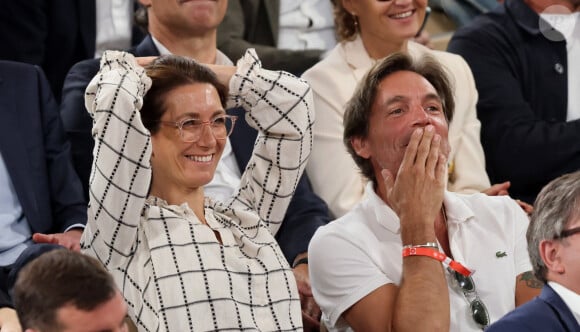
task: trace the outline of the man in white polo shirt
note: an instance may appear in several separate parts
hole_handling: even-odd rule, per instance
[[[347,105],[344,120],[344,140],[346,147],[364,175],[370,179],[364,200],[345,216],[318,229],[310,244],[309,255],[311,282],[314,296],[323,313],[322,321],[330,331],[382,331],[392,329],[398,331],[478,331],[497,320],[518,305],[527,302],[539,293],[526,250],[527,216],[512,199],[506,196],[491,197],[483,194],[463,195],[445,191],[448,152],[448,124],[453,114],[454,103],[449,82],[441,66],[432,57],[417,61],[404,54],[394,54],[378,63],[366,76]]]

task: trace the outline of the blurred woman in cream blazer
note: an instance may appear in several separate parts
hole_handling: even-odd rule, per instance
[[[313,90],[316,116],[313,151],[307,170],[315,192],[327,202],[334,217],[340,217],[361,200],[367,180],[363,177],[343,144],[343,115],[345,105],[353,93],[357,84],[377,60],[396,52],[407,52],[416,58],[428,53],[441,62],[446,69],[454,86],[456,107],[449,129],[449,140],[451,147],[449,163],[448,191],[471,193],[487,190],[488,194],[506,194],[509,182],[491,187],[485,168],[485,159],[480,140],[480,123],[476,116],[477,93],[470,68],[460,56],[445,52],[435,51],[409,40],[416,35],[425,17],[426,0],[395,0],[382,2],[374,0],[336,0],[335,5],[335,21],[340,43],[320,62],[303,74],[302,78],[308,81]]]

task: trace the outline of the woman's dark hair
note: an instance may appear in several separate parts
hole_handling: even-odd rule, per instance
[[[225,108],[227,97],[227,90],[226,86],[219,82],[213,71],[206,67],[189,58],[173,55],[167,55],[159,57],[146,67],[146,73],[152,80],[152,84],[150,89],[145,95],[142,108],[140,112],[142,121],[151,134],[155,134],[159,129],[159,122],[166,110],[165,99],[167,93],[181,86],[197,83],[208,83],[215,87],[218,93],[222,107]]]

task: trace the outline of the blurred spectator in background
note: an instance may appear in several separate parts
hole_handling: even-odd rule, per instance
[[[5,61],[0,61],[0,106],[0,271],[1,289],[8,295],[18,272],[24,265],[42,253],[60,245],[73,250],[79,250],[81,234],[87,219],[86,204],[82,194],[82,187],[72,164],[70,153],[70,145],[64,133],[56,104],[47,81],[39,67],[27,64]]]
[[[67,72],[77,61],[97,57],[106,49],[125,49],[135,44],[143,38],[143,32],[133,25],[133,14],[136,4],[134,0],[30,0],[24,1],[0,0],[0,54],[0,59],[30,63],[43,67],[57,102],[60,103],[61,90]]]
[[[497,0],[430,0],[429,5],[435,10],[441,10],[454,22],[457,27],[460,27],[470,23],[477,16],[493,9],[501,2]]]
[[[453,37],[448,47],[449,51],[459,54],[468,62],[474,75],[479,97],[477,113],[482,124],[481,139],[485,152],[488,173],[492,182],[511,181],[510,195],[531,204],[543,186],[560,175],[580,169],[580,50],[579,4],[577,0],[507,0],[497,8],[477,18],[473,23],[458,30]]]
[[[243,55],[247,48],[255,48],[265,68],[276,70],[284,70],[299,76],[306,70],[322,59],[323,53],[333,47],[336,43],[331,0],[229,0],[226,14],[218,29],[217,47],[231,59],[236,59]]]

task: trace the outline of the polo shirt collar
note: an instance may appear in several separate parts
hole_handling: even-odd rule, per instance
[[[445,190],[443,202],[445,207],[447,219],[448,224],[460,224],[469,220],[470,219],[475,217],[475,213],[468,204],[466,204],[465,200],[461,199],[461,194],[454,193],[446,191]]]
[[[377,223],[391,232],[396,234],[400,234],[400,222],[399,218],[396,214],[375,192],[373,182],[369,181],[365,187],[366,205],[371,214],[369,217],[372,217]],[[446,210],[447,218],[447,222],[450,224],[460,224],[474,217],[475,215],[472,209],[456,194],[445,190],[443,202]]]
[[[391,232],[397,234],[400,232],[400,225],[399,218],[396,214],[377,194],[374,189],[374,185],[373,181],[368,181],[365,187],[365,192],[366,200],[364,204],[368,206],[362,208],[370,213],[369,217],[373,218],[377,223]]]

